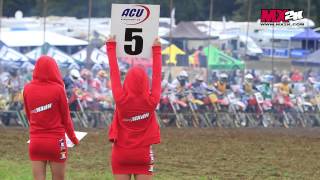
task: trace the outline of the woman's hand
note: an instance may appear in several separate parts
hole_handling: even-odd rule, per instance
[[[107,42],[115,42],[116,38],[116,36],[114,35],[109,35],[108,40],[107,38]]]
[[[161,46],[160,38],[158,37],[154,40],[153,45],[154,46]]]

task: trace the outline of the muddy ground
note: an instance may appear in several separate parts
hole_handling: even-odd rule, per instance
[[[192,128],[188,129],[162,128],[162,143],[155,146],[156,158],[156,174],[155,179],[320,179],[320,129],[285,129],[281,128],[267,129],[258,128],[254,129],[196,129]],[[91,129],[88,136],[83,140],[79,146],[70,150],[69,168],[79,171],[91,171],[96,173],[111,172],[109,163],[111,146],[107,141],[107,130],[95,130]],[[25,163],[28,159],[28,148],[26,141],[28,138],[28,133],[26,129],[11,129],[0,129],[0,160]]]

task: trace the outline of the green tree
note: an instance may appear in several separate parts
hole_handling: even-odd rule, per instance
[[[176,10],[175,17],[177,21],[185,21],[208,20],[209,18],[210,0],[173,0],[173,6]],[[247,21],[248,15],[248,4],[249,0],[213,0],[213,20],[221,20],[224,15],[228,20],[239,21]],[[48,11],[48,15],[67,16],[74,16],[79,18],[88,17],[88,0],[47,0]],[[92,17],[103,17],[111,15],[111,3],[134,3],[161,4],[160,17],[170,17],[170,0],[92,0]],[[272,8],[274,2],[276,8],[287,9],[304,10],[303,16],[307,18],[307,4],[308,0],[250,0],[252,4],[251,9],[251,15],[249,19],[251,21],[255,21],[260,18],[260,12],[262,8]],[[43,0],[4,0],[3,12],[4,16],[14,16],[15,10],[22,10],[25,16],[42,16]],[[311,0],[310,14],[310,18],[318,24],[320,23],[320,11],[318,11],[320,4],[320,0]]]
[[[24,16],[29,16],[34,15],[32,14],[37,12],[32,10],[36,5],[36,0],[3,0],[3,16],[8,17],[12,17],[14,16],[16,11],[19,10],[21,10],[24,14]]]

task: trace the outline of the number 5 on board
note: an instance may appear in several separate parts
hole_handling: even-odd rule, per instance
[[[151,59],[151,48],[154,40],[158,35],[159,17],[160,5],[152,5],[130,4],[112,4],[111,23],[111,34],[116,36],[117,46],[117,56],[121,57],[131,56],[145,58]]]

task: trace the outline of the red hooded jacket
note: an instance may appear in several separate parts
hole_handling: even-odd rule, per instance
[[[160,99],[161,87],[161,46],[152,46],[153,56],[153,63],[152,86],[150,93],[149,80],[145,70],[141,67],[133,67],[128,71],[122,88],[119,70],[116,57],[116,42],[107,42],[107,52],[109,60],[111,84],[112,86],[112,91],[116,106],[112,123],[109,132],[109,140],[124,148],[133,148],[160,143],[160,129],[156,119],[155,110]]]
[[[72,121],[70,115],[66,94],[64,88],[64,84],[62,78],[55,60],[50,57],[46,56],[41,56],[36,63],[35,68],[33,74],[33,78],[31,82],[25,85],[23,95],[25,107],[26,114],[30,125],[30,138],[37,137],[64,137],[65,132],[74,144],[78,144],[78,140],[75,135]]]

